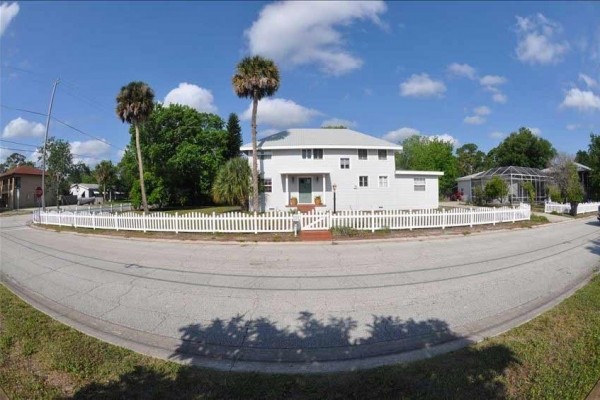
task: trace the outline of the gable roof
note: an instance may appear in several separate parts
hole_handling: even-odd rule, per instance
[[[402,146],[363,133],[348,129],[316,128],[317,129],[302,128],[300,129],[288,129],[265,137],[257,140],[257,145],[259,149],[264,150],[287,149],[296,149],[312,147],[336,149],[381,149],[402,151]],[[253,150],[250,142],[241,147],[242,151]]]
[[[25,165],[21,165],[23,166],[18,166],[1,174],[0,173],[0,178],[9,176],[18,175],[26,175],[41,176],[42,174],[42,170],[31,166]],[[48,175],[48,172],[46,172],[46,175]]]
[[[72,184],[70,187],[72,188],[77,186],[85,189],[92,189],[99,190],[100,186],[99,184],[85,183],[75,183],[77,184]]]

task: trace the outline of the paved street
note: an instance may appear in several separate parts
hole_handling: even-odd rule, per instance
[[[28,216],[0,217],[1,273],[6,284],[26,300],[58,319],[96,337],[155,356],[224,369],[292,372],[348,370],[413,359],[450,350],[501,332],[527,320],[550,307],[587,280],[598,264],[600,251],[600,226],[592,217],[529,229],[414,241],[324,244],[287,243],[257,244],[238,243],[226,244],[133,240],[59,233],[25,227]]]

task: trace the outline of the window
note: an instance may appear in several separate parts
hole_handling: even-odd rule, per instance
[[[271,193],[272,191],[272,179],[270,178],[260,178],[260,182],[259,182],[261,190],[264,193]]]
[[[311,159],[312,157],[312,150],[310,149],[302,149],[302,158],[305,159]]]
[[[426,189],[426,183],[425,178],[414,178],[414,191],[425,191]]]
[[[367,155],[368,153],[366,149],[358,149],[358,159],[361,160],[367,160]]]
[[[387,150],[378,150],[378,159],[381,160],[387,160]]]
[[[348,158],[341,158],[340,161],[340,168],[343,169],[350,169],[350,159]]]
[[[313,149],[313,158],[316,159],[323,159],[323,149]]]
[[[359,187],[368,187],[368,176],[359,176]]]
[[[379,187],[382,188],[387,188],[388,186],[388,176],[379,176]]]

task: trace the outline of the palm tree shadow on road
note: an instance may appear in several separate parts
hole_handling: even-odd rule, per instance
[[[505,385],[499,379],[506,368],[518,362],[511,350],[501,345],[469,347],[428,360],[367,370],[329,374],[295,375],[225,372],[180,365],[174,373],[144,366],[135,366],[131,371],[108,383],[92,383],[76,391],[75,399],[93,399],[141,398],[145,399],[186,398],[236,399],[325,398],[474,398],[501,399],[507,396]],[[181,328],[181,343],[171,358],[191,364],[201,358],[241,361],[296,363],[306,363],[339,360],[353,360],[429,347],[462,338],[450,330],[446,322],[436,319],[417,321],[410,319],[405,321],[389,316],[375,316],[361,337],[352,337],[359,325],[353,318],[330,317],[326,320],[317,319],[312,313],[305,311],[298,316],[298,328],[282,327],[267,318],[246,320],[239,315],[228,320],[215,319],[209,324],[193,324]]]

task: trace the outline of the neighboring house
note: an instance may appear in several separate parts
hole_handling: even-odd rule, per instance
[[[0,205],[2,208],[15,209],[37,207],[41,205],[41,199],[35,195],[36,188],[41,186],[42,170],[29,166],[18,166],[4,173],[0,174],[0,190],[1,196]],[[55,199],[51,193],[46,193],[46,205],[55,205]]]
[[[292,206],[295,199],[302,209],[308,209],[318,205],[317,196],[325,209],[333,210],[335,193],[337,210],[408,209],[438,208],[438,178],[444,173],[433,171],[395,171],[395,153],[402,150],[402,146],[349,129],[289,129],[258,140],[258,160],[262,191],[259,211],[285,210]],[[252,144],[244,144],[241,149],[249,158],[250,166],[252,162]]]
[[[575,162],[574,163],[577,169],[579,180],[583,187],[584,193],[585,201],[589,201],[589,195],[591,188],[591,184],[590,173],[592,170],[591,168],[585,165]],[[549,174],[553,173],[551,168],[548,168],[542,171]]]
[[[83,204],[94,203],[98,197],[101,197],[98,184],[79,183],[71,185],[70,190],[70,194],[77,197],[77,204]]]

